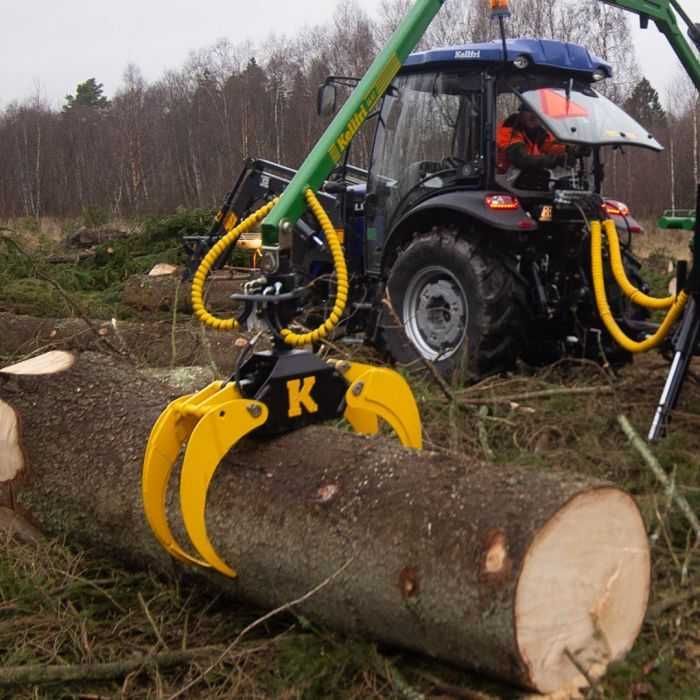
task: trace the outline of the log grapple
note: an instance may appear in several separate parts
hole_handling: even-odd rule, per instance
[[[253,353],[242,360],[231,380],[214,382],[201,391],[178,398],[163,411],[151,431],[144,458],[142,488],[146,517],[157,539],[170,554],[184,562],[212,568],[233,578],[237,572],[221,559],[209,539],[206,526],[206,500],[211,481],[222,458],[244,437],[267,438],[312,424],[345,418],[356,432],[369,435],[378,433],[380,417],[393,429],[404,446],[420,449],[422,443],[420,418],[413,394],[405,379],[395,371],[356,362],[326,362],[306,347],[326,336],[336,326],[344,310],[348,287],[344,255],[336,234],[315,195],[308,189],[304,195],[321,226],[334,259],[337,286],[334,307],[328,319],[312,332],[299,334],[281,326],[282,319],[292,315],[304,292],[294,288],[294,274],[274,272],[259,280],[259,288],[249,287],[244,294],[233,296],[245,306],[240,318],[219,319],[208,313],[203,300],[203,285],[217,258],[243,234],[255,225],[275,206],[275,199],[235,227],[234,218],[228,217],[230,230],[203,260],[192,284],[193,307],[200,321],[219,330],[232,330],[247,322],[259,327],[262,322],[273,335],[272,351]],[[185,528],[198,557],[187,552],[174,538],[166,514],[166,496],[171,474],[184,446],[180,485],[180,504]]]
[[[358,433],[377,433],[381,417],[393,428],[404,445],[421,448],[421,424],[415,400],[407,382],[393,370],[356,363],[326,364],[308,349],[326,337],[339,324],[348,300],[349,280],[344,251],[338,235],[316,194],[342,159],[354,135],[373,110],[443,4],[444,0],[418,0],[409,12],[279,198],[274,198],[240,223],[229,198],[216,217],[217,232],[222,235],[201,262],[192,282],[192,307],[199,321],[218,330],[234,330],[244,324],[251,330],[269,330],[273,339],[273,351],[255,354],[239,366],[230,381],[215,383],[195,394],[179,398],[167,407],[152,429],[145,453],[142,486],[146,517],[159,542],[175,557],[190,563],[212,567],[226,575],[235,577],[235,571],[218,556],[207,535],[205,517],[207,490],[221,458],[243,437],[271,436],[316,422],[344,417]],[[304,234],[303,219],[310,211],[320,227],[334,267],[335,298],[326,320],[310,332],[296,333],[287,325],[303,311],[307,291],[294,268],[294,246]],[[205,307],[203,289],[207,277],[218,259],[242,236],[260,224],[265,260],[261,277],[248,283],[243,293],[232,297],[244,306],[238,318],[216,318]],[[180,484],[180,501],[185,527],[198,556],[191,555],[176,542],[166,516],[166,491],[173,467],[183,446],[185,447]]]

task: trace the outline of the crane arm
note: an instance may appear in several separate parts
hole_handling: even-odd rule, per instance
[[[646,28],[650,19],[654,22],[661,33],[665,36],[698,90],[700,90],[700,61],[693,47],[689,42],[680,27],[676,18],[676,13],[687,26],[687,36],[700,51],[700,25],[694,23],[684,11],[677,0],[600,0],[614,7],[638,14],[642,28]]]
[[[264,245],[273,245],[277,243],[279,231],[285,231],[285,226],[292,226],[304,212],[306,207],[304,192],[309,188],[316,191],[339,162],[356,133],[378,103],[408,56],[415,48],[434,18],[443,6],[445,0],[417,0],[397,29],[382,52],[376,58],[367,72],[314,148],[307,157],[297,174],[285,190],[277,204],[263,222],[262,229]]]

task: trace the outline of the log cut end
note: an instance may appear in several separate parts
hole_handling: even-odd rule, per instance
[[[0,400],[0,482],[11,482],[24,470],[25,462],[21,444],[19,419],[14,408],[5,402]]]
[[[629,651],[640,631],[646,611],[650,588],[650,551],[644,523],[634,500],[623,492],[613,488],[602,488],[583,493],[573,498],[537,533],[525,558],[516,593],[515,621],[518,649],[528,668],[532,686],[542,692],[587,686],[589,680],[602,676],[610,663],[621,658]]]
[[[66,371],[72,367],[75,361],[75,357],[71,353],[55,350],[0,369],[0,374],[31,376],[38,376],[54,374]]]

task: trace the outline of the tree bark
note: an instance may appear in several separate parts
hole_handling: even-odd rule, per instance
[[[268,609],[295,599],[347,565],[340,575],[299,607],[305,616],[350,634],[366,636],[445,659],[545,693],[586,684],[570,656],[594,678],[629,650],[641,627],[649,592],[649,550],[644,526],[633,499],[612,485],[556,470],[540,472],[440,454],[405,450],[392,440],[363,438],[337,429],[316,426],[266,442],[250,441],[233,451],[217,471],[208,497],[208,527],[214,547],[240,573],[235,581],[208,574],[224,590]],[[18,498],[46,533],[63,535],[129,563],[169,570],[174,565],[150,533],[143,515],[140,496],[141,459],[150,428],[171,396],[167,388],[100,354],[86,353],[63,375],[0,377],[0,398],[21,414],[29,475]],[[168,509],[177,537],[186,542],[172,497]]]

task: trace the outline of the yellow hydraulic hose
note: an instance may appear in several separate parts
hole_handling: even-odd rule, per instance
[[[680,316],[688,299],[687,295],[683,290],[673,302],[662,323],[654,334],[642,341],[634,341],[625,334],[615,320],[608,304],[603,271],[602,238],[602,229],[600,221],[592,221],[590,226],[591,242],[591,264],[593,285],[598,312],[607,330],[618,344],[627,351],[634,353],[639,353],[647,351],[656,347],[665,339]]]
[[[286,344],[295,347],[304,346],[326,337],[337,325],[345,309],[349,287],[347,269],[343,250],[334,227],[318,199],[311,190],[307,188],[305,195],[308,205],[321,226],[331,253],[337,280],[337,289],[333,308],[327,320],[314,330],[304,334],[298,334],[288,329],[284,329],[280,332]],[[204,284],[215,262],[227,248],[235,244],[240,235],[248,231],[265,218],[277,202],[275,198],[243,221],[219,240],[206,255],[198,267],[193,280],[191,293],[193,310],[198,320],[208,326],[218,330],[236,330],[239,325],[235,318],[224,319],[214,316],[206,309],[203,299]]]
[[[307,345],[326,337],[338,324],[346,306],[349,287],[347,269],[343,250],[335,230],[329,218],[315,194],[311,189],[306,189],[305,196],[308,204],[314,215],[321,226],[331,253],[335,270],[337,289],[335,297],[334,307],[325,322],[312,331],[304,334],[297,334],[289,329],[284,329],[280,332],[286,344],[296,347]]]
[[[192,282],[191,295],[193,310],[198,320],[205,325],[218,330],[236,330],[239,326],[238,321],[234,318],[225,319],[214,316],[205,308],[203,294],[205,282],[216,260],[230,247],[234,245],[241,234],[248,231],[265,218],[277,202],[277,197],[252,214],[221,238],[210,250],[199,265]]]
[[[673,306],[677,298],[673,296],[662,298],[650,297],[634,286],[627,277],[621,256],[619,239],[614,221],[609,219],[603,222],[603,228],[607,237],[612,271],[614,277],[621,289],[632,302],[645,308],[654,310],[667,309]]]

